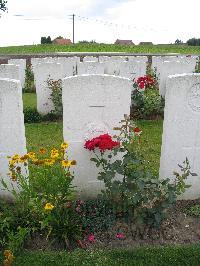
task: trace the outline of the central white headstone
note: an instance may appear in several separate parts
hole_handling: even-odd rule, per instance
[[[170,76],[167,81],[167,89],[165,99],[165,107],[164,120],[161,155],[160,168],[160,178],[169,178],[173,176],[173,171],[181,171],[177,164],[181,164],[188,157],[191,167],[191,171],[197,173],[198,176],[190,176],[187,182],[193,186],[187,190],[183,197],[185,199],[194,199],[200,197],[200,74],[183,74],[179,75]]]
[[[15,154],[24,155],[26,152],[26,144],[25,133],[24,120],[22,98],[22,90],[21,86],[20,81],[7,79],[0,79],[0,178],[2,178],[8,183],[10,182],[10,178],[7,174],[9,170],[8,164],[9,160],[6,156],[12,156]],[[0,196],[7,196],[10,195],[2,190],[2,186],[0,182]]]
[[[76,76],[63,79],[63,130],[64,140],[70,143],[69,152],[69,158],[77,160],[77,165],[73,169],[75,173],[75,184],[78,188],[79,193],[85,196],[96,196],[102,187],[103,184],[97,179],[98,170],[95,165],[89,159],[94,156],[91,151],[84,149],[84,144],[86,140],[91,139],[105,133],[113,135],[117,133],[112,129],[120,124],[119,123],[123,118],[125,114],[130,114],[131,94],[132,84],[129,79],[106,75],[83,75],[81,76]]]

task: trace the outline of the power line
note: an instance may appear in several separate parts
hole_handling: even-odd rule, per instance
[[[137,30],[150,31],[157,32],[161,32],[153,28],[143,27],[138,27],[134,25],[130,24],[128,25],[124,24],[120,24],[112,22],[105,20],[95,18],[91,18],[83,16],[77,15],[77,18],[80,20],[88,22],[93,21],[97,23],[104,24],[104,26],[112,27],[123,28],[127,28],[129,30],[133,29]],[[167,31],[167,29],[160,29],[163,31]]]

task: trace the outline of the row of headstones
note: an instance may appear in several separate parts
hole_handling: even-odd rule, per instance
[[[167,56],[162,56],[158,57],[152,57],[152,69],[154,69],[155,70],[158,77],[159,83],[159,91],[161,96],[165,97],[166,89],[166,84],[167,78],[169,75],[182,74],[187,73],[191,73],[195,72],[196,68],[199,58],[196,56]]]
[[[34,72],[37,97],[37,109],[42,114],[46,114],[52,111],[54,107],[50,97],[51,91],[46,82],[48,78],[55,80],[62,79],[68,76],[88,74],[104,74],[115,75],[128,78],[132,80],[146,74],[147,62],[147,57],[138,57],[99,57],[100,62],[94,61],[85,61],[88,60],[96,60],[92,57],[83,59],[83,62],[80,62],[80,58],[75,57],[73,58],[55,58],[33,59],[32,62]],[[171,58],[159,57],[153,57],[152,66],[157,71],[160,93],[164,98],[166,89],[166,80],[169,75],[174,74],[191,73],[195,71],[197,61],[197,57],[189,57],[184,56],[180,57],[169,57]]]
[[[145,56],[131,56],[127,57],[123,56],[106,56],[92,57],[87,56],[83,58],[82,62],[80,62],[80,57],[74,57],[64,58],[66,57],[53,58],[49,57],[45,58],[32,58],[31,62],[34,70],[38,64],[47,63],[60,63],[62,66],[62,72],[64,77],[69,76],[85,74],[102,74],[117,75],[125,77],[132,79],[146,74],[146,65],[149,59]],[[164,56],[160,57],[152,56],[152,69],[156,69],[159,77],[160,88],[160,92],[164,97],[165,91],[166,77],[169,75],[176,74],[189,73],[194,72],[198,57],[194,56],[186,57],[188,56]],[[25,80],[26,59],[12,59],[8,60],[8,65],[0,65],[0,78],[9,78],[20,79],[23,88]],[[18,65],[19,69],[13,66]]]
[[[44,115],[51,112],[54,108],[51,98],[51,90],[48,86],[47,79],[57,80],[62,79],[69,76],[78,75],[102,74],[115,75],[124,77],[132,79],[146,74],[146,61],[121,61],[125,58],[115,58],[115,60],[111,59],[104,62],[100,62],[88,61],[80,62],[78,58],[74,58],[54,58],[36,59],[32,60],[33,69],[36,88],[37,98],[37,106],[38,112]]]
[[[94,196],[102,187],[102,183],[97,180],[97,170],[90,160],[91,152],[84,149],[84,141],[105,133],[114,134],[113,129],[117,125],[124,115],[129,113],[130,102],[132,85],[130,80],[125,78],[106,75],[84,75],[82,76],[68,77],[63,79],[63,93],[62,97],[63,105],[63,132],[64,140],[70,143],[69,151],[69,158],[77,160],[78,164],[74,169],[75,175],[75,183],[81,195]],[[196,172],[199,176],[190,176],[187,182],[193,185],[183,196],[187,199],[192,199],[200,197],[200,140],[199,136],[200,132],[200,74],[184,74],[169,77],[167,83],[166,102],[161,156],[160,173],[160,178],[172,178],[172,173],[180,168],[176,165],[182,162],[187,156],[191,165],[191,171]],[[0,134],[0,176],[9,179],[7,176],[8,170],[8,160],[6,156],[16,154],[24,154],[26,151],[26,144],[23,113],[22,94],[21,86],[19,81],[7,79],[0,79],[0,123],[1,127]]]
[[[103,74],[118,75],[132,79],[136,76],[140,75],[141,76],[146,73],[146,63],[148,62],[148,58],[145,56],[114,56],[108,57],[110,56],[89,57],[87,56],[82,59],[83,63],[80,62],[80,57],[74,57],[64,58],[66,57],[53,58],[49,57],[45,58],[32,58],[31,62],[34,69],[35,65],[47,62],[50,63],[61,63],[63,66],[64,76],[71,76],[77,74]],[[179,73],[179,74],[184,73],[193,72],[198,58],[195,56],[186,57],[188,56],[164,56],[160,57],[152,56],[152,68],[157,70],[158,75],[161,75],[161,80],[169,75]],[[0,77],[9,73],[10,77],[20,75],[20,80],[22,84],[22,88],[24,86],[25,76],[26,60],[22,59],[8,59],[8,64],[18,65],[20,69],[19,71],[15,70],[13,66],[10,66],[10,72],[6,65],[2,65],[0,69],[2,73]],[[14,74],[10,73],[12,69]],[[20,73],[15,73],[20,71]]]

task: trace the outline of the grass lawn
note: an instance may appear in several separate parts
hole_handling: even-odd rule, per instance
[[[27,146],[28,151],[37,151],[40,147],[44,147],[49,150],[53,147],[58,147],[63,140],[62,133],[62,122],[50,122],[48,123],[42,123],[26,124],[26,128]],[[158,173],[160,156],[161,139],[162,131],[162,120],[157,121],[138,121],[138,126],[142,128],[143,133],[141,139],[141,149],[144,156],[147,161],[149,161],[149,167],[154,173]],[[77,158],[72,158],[75,159]]]
[[[64,252],[44,252],[40,251],[34,252],[25,252],[16,257],[15,261],[13,266],[42,266],[46,265],[53,266],[71,266],[86,265],[90,266],[94,265],[101,266],[110,266],[114,265],[119,266],[167,266],[171,265],[176,266],[196,266],[200,265],[200,245],[193,245],[189,246],[176,246],[166,247],[152,248],[124,249],[125,250],[119,249],[110,250],[86,251],[78,250],[70,253]]]
[[[25,108],[28,107],[32,108],[36,108],[37,104],[36,95],[36,93],[23,93],[23,103]]]
[[[129,46],[125,45],[105,44],[86,44],[64,45],[55,45],[51,44],[47,45],[43,45],[39,44],[40,45],[32,45],[16,46],[4,47],[0,47],[0,55],[13,54],[31,54],[41,53],[64,52],[115,52],[138,53],[150,53],[148,54],[155,53],[157,54],[162,53],[170,53],[193,54],[200,54],[200,46],[177,45],[137,45]]]
[[[62,122],[45,122],[41,123],[26,124],[26,128],[27,146],[28,151],[37,151],[40,147],[44,147],[50,150],[53,146],[58,147],[63,140],[62,135]],[[143,154],[145,158],[149,163],[150,168],[155,174],[158,173],[160,156],[161,141],[162,133],[162,120],[156,121],[144,121],[142,120],[137,122],[137,125],[142,128],[143,133],[141,139],[141,149]],[[23,96],[24,107],[36,107],[36,93],[24,93]]]
[[[27,147],[28,151],[35,151],[42,147],[44,147],[50,149],[53,147],[56,147],[60,145],[63,140],[62,133],[62,122],[51,122],[47,123],[39,123],[27,124],[25,125],[26,131],[27,143]]]

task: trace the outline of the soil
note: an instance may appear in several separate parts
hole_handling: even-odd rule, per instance
[[[126,223],[122,220],[119,220],[110,230],[103,232],[96,232],[94,235],[94,242],[90,243],[87,238],[82,242],[85,249],[104,249],[137,247],[150,245],[152,246],[159,245],[182,244],[189,244],[200,243],[200,217],[190,216],[184,213],[184,210],[197,204],[200,204],[200,199],[196,200],[184,201],[178,201],[176,205],[173,209],[169,210],[168,217],[162,224],[160,228],[158,229],[147,227],[139,229],[136,229],[134,223]],[[51,243],[50,241],[45,239],[42,235],[35,235],[32,240],[28,242],[26,246],[27,249],[53,250],[61,250],[65,249],[66,245],[56,242]],[[123,239],[118,239],[115,235],[119,233],[122,233],[124,237]],[[75,248],[67,244],[69,250]]]

